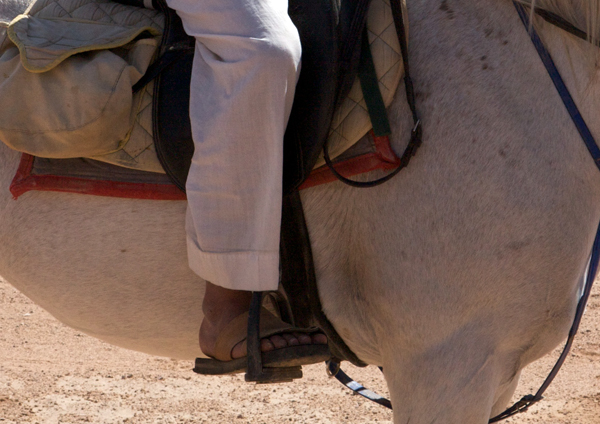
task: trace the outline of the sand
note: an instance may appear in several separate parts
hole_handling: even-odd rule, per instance
[[[305,378],[297,382],[275,385],[256,385],[244,383],[242,376],[206,377],[193,374],[191,362],[155,357],[114,347],[64,326],[5,282],[0,281],[0,424],[15,423],[235,423],[392,423],[392,416],[390,412],[355,395],[326,375],[324,365],[304,367]],[[510,419],[505,423],[600,424],[600,283],[592,297],[572,354],[543,401],[526,413]],[[516,398],[536,390],[557,357],[557,352],[526,368]],[[387,395],[384,381],[377,368],[358,369],[345,364],[343,369],[365,385]]]

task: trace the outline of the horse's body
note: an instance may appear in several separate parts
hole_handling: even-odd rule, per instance
[[[506,405],[516,385],[521,368],[553,349],[565,336],[573,318],[579,286],[600,216],[600,174],[574,127],[509,0],[413,0],[408,2],[411,31],[410,57],[418,104],[425,127],[424,143],[406,170],[383,186],[363,191],[334,183],[303,192],[323,307],[331,321],[356,354],[364,361],[383,366],[395,409],[395,422],[482,424]],[[184,202],[131,200],[33,191],[13,201],[8,190],[20,156],[0,143],[0,275],[61,321],[91,335],[123,347],[178,358],[192,358],[200,354],[197,343],[204,284],[185,264]],[[600,138],[600,91],[585,43],[545,23],[540,30],[593,133]],[[402,151],[412,124],[403,93],[399,93],[390,111],[397,153]]]

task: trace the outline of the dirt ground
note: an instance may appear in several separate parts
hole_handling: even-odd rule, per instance
[[[154,357],[114,347],[67,328],[0,279],[0,423],[216,423],[391,423],[391,412],[352,394],[334,380],[328,378],[322,365],[304,367],[305,378],[295,383],[261,386],[246,384],[240,376],[212,378],[199,376],[191,372],[191,362]],[[543,401],[527,412],[504,422],[510,423],[589,424],[600,423],[600,283],[594,293],[571,356]],[[518,397],[536,390],[557,357],[556,352],[526,369],[517,393]],[[383,380],[377,368],[358,369],[345,365],[345,371],[367,386],[387,395]]]

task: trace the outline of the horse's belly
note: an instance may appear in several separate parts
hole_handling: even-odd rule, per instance
[[[204,282],[189,270],[186,257],[184,222],[185,202],[128,200],[79,195],[42,192],[29,192],[15,201],[3,195],[0,205],[0,274],[9,282],[64,323],[86,333],[117,345],[149,353],[179,358],[192,358],[200,354],[198,347],[198,330],[202,319],[201,306],[204,289]]]

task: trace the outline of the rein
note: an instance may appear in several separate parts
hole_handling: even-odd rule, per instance
[[[593,243],[591,255],[585,277],[585,283],[582,294],[578,302],[573,323],[570,329],[566,343],[561,354],[553,368],[536,393],[527,395],[522,398],[512,406],[489,420],[489,423],[495,423],[521,412],[527,411],[529,407],[543,399],[543,395],[558,373],[567,358],[580,325],[592,288],[600,260],[600,224]],[[529,35],[571,118],[595,163],[600,171],[600,150],[584,119],[579,111],[550,54],[531,24],[528,13],[523,5],[514,0],[512,1]],[[327,369],[330,374],[356,393],[387,408],[393,409],[390,401],[365,388],[341,371],[339,362],[332,360],[327,362]],[[584,40],[589,40],[588,35],[564,19],[553,13],[536,8],[535,13],[550,23]],[[407,58],[403,56],[406,66]]]

